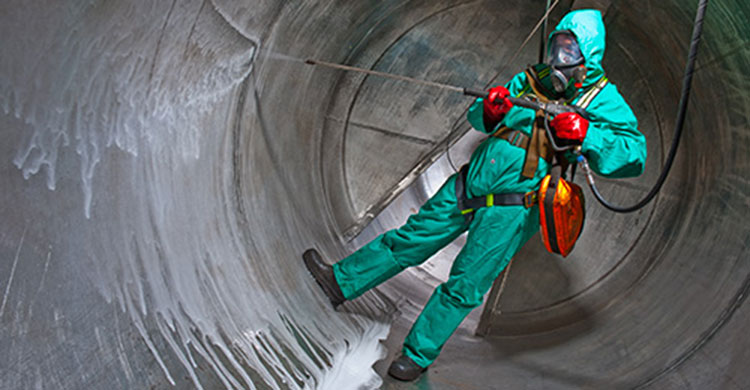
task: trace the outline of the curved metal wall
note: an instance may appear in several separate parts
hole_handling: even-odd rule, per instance
[[[314,244],[330,259],[342,257],[376,234],[403,222],[466,158],[477,139],[463,119],[468,100],[450,92],[307,66],[297,59],[311,57],[457,85],[479,87],[505,79],[536,58],[535,39],[512,64],[507,62],[543,12],[543,1],[320,1],[310,2],[195,0],[158,2],[44,1],[8,1],[0,7],[0,125],[4,136],[0,146],[0,325],[0,388],[348,388],[582,388],[696,388],[739,389],[749,387],[747,340],[750,226],[748,126],[749,6],[741,0],[716,0],[710,3],[684,139],[672,175],[657,200],[639,213],[615,216],[589,200],[587,229],[571,259],[549,257],[534,238],[516,258],[488,338],[473,337],[479,311],[467,319],[424,379],[413,386],[381,381],[371,365],[394,354],[420,306],[445,275],[461,239],[421,267],[406,272],[335,313],[300,266],[299,253]],[[695,3],[674,1],[614,2],[605,18],[608,28],[606,70],[636,112],[649,143],[649,160],[643,177],[621,181],[599,180],[603,192],[618,203],[631,203],[655,181],[671,135]],[[556,21],[571,3],[563,1],[551,17]],[[383,361],[374,368],[383,375]]]

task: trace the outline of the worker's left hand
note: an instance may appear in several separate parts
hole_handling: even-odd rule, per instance
[[[565,112],[554,117],[550,124],[554,131],[555,138],[562,141],[567,144],[574,144],[581,145],[586,136],[589,125],[589,122],[584,118],[578,114],[573,112]]]

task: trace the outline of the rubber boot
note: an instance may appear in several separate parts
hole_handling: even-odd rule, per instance
[[[419,366],[419,365],[406,355],[401,355],[400,357],[393,361],[389,368],[388,373],[391,376],[402,381],[412,381],[417,379],[428,368]]]
[[[309,249],[302,254],[304,262],[308,270],[331,302],[334,308],[340,305],[346,300],[335,278],[332,266],[325,263],[319,253],[314,249]]]

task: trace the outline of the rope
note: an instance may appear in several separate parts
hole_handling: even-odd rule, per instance
[[[547,0],[547,4],[546,11],[542,17],[516,51],[506,65],[507,68],[515,61],[522,50],[542,25],[544,25],[545,29],[542,33],[543,35],[546,28],[548,18],[551,12],[560,0],[556,0],[551,6],[550,4],[551,0]],[[446,146],[446,153],[449,163],[455,172],[459,170],[455,165],[450,155],[450,150],[449,146]],[[540,48],[540,54],[543,50],[545,38],[542,35],[542,48]],[[466,89],[462,88],[459,92],[466,94]]]
[[[559,2],[559,0],[555,0],[555,2],[550,6],[534,28],[526,38],[521,45],[516,51],[509,61],[507,62],[506,67],[510,66],[515,61],[522,50],[525,46],[530,40],[531,38],[548,18],[548,17],[551,12]]]
[[[548,17],[543,24],[542,29],[540,36],[540,41],[539,54],[538,63],[543,63],[545,58],[546,52],[545,54],[546,43],[547,37],[546,37],[548,22]],[[551,7],[551,0],[547,0],[546,6],[545,10],[549,11]]]

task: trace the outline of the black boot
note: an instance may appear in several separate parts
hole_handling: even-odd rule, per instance
[[[314,249],[309,249],[302,254],[304,262],[308,270],[327,296],[335,308],[346,300],[335,278],[332,266],[329,265],[323,261],[319,253]]]
[[[402,381],[412,381],[418,378],[428,368],[419,366],[419,365],[406,355],[401,355],[400,357],[393,361],[389,368],[388,373],[391,376]]]

